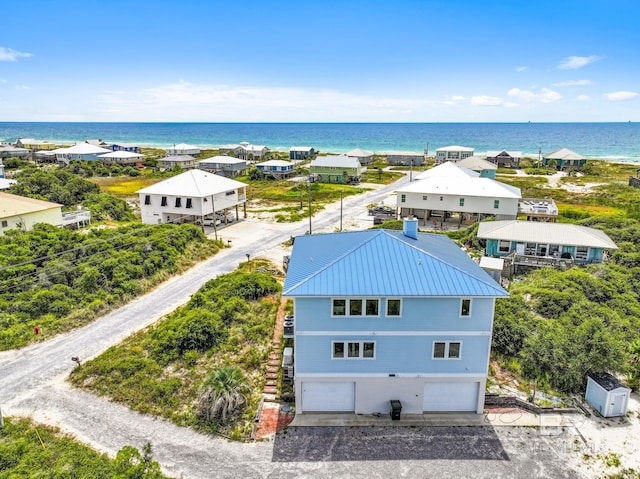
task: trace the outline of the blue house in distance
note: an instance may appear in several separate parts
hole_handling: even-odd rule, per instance
[[[403,413],[418,414],[435,411],[457,411],[482,412],[489,360],[495,299],[509,295],[454,243],[446,236],[417,233],[417,219],[405,219],[403,231],[376,230],[301,236],[296,238],[288,266],[283,295],[294,299],[294,351],[296,412],[318,412],[389,413],[391,400],[401,400]]]

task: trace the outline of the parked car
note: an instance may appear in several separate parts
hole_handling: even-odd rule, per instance
[[[378,215],[395,216],[396,213],[395,209],[384,205],[379,205],[369,209],[368,211],[369,215]]]
[[[226,222],[232,222],[235,220],[235,216],[232,212],[228,211],[226,213]],[[225,215],[224,211],[217,211],[215,216],[223,222],[225,221]]]
[[[204,224],[204,226],[212,227],[214,226],[214,222],[213,218],[207,218],[205,217],[202,223],[198,220],[196,221],[196,225],[199,225]],[[215,220],[215,226],[217,226],[221,224],[221,220],[217,217]]]

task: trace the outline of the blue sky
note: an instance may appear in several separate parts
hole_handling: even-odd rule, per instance
[[[636,0],[475,1],[471,0],[320,1],[116,0],[22,0],[3,3],[0,36],[0,121],[373,122],[640,121],[640,3]]]

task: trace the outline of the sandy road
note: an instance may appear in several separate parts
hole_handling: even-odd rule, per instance
[[[179,276],[170,279],[149,293],[77,330],[21,349],[0,353],[0,406],[4,415],[29,415],[42,422],[55,425],[97,448],[113,455],[123,446],[129,444],[139,447],[147,441],[153,442],[156,458],[167,472],[178,477],[211,477],[211,471],[216,469],[218,478],[227,476],[218,466],[227,464],[230,477],[262,477],[270,468],[272,443],[238,444],[204,436],[164,421],[135,413],[122,406],[69,387],[64,380],[75,365],[71,360],[72,355],[84,360],[94,357],[132,333],[152,323],[185,302],[209,279],[234,270],[247,257],[272,256],[281,250],[280,244],[292,236],[303,234],[308,230],[308,219],[294,224],[257,222],[249,219],[221,230],[218,235],[231,241],[231,246]],[[396,188],[407,181],[406,177],[397,182],[363,194],[343,199],[343,224],[361,222],[366,213],[365,205],[382,201]],[[329,206],[312,218],[313,232],[334,231],[340,220],[340,202]]]

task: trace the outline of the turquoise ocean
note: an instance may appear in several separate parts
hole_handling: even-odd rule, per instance
[[[245,141],[257,145],[265,145],[275,151],[287,151],[292,146],[311,146],[323,152],[342,153],[357,148],[380,152],[395,150],[423,152],[426,148],[432,156],[439,147],[454,145],[472,147],[479,154],[492,150],[518,150],[525,156],[537,157],[539,150],[544,154],[565,147],[589,158],[626,162],[640,162],[640,123],[333,123],[89,123],[55,122],[0,122],[0,141],[14,141],[19,138],[32,138],[70,144],[80,141],[99,138],[109,142],[130,142],[146,146],[167,147],[181,142],[208,148]]]

